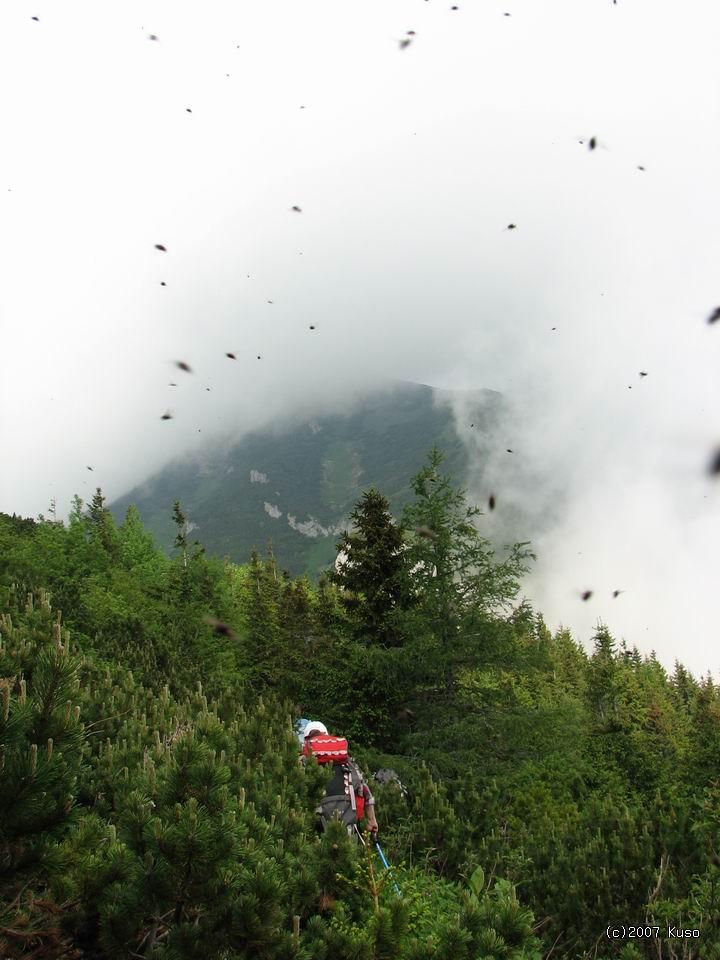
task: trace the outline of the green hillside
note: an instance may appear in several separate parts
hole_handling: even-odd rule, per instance
[[[383,490],[398,517],[412,496],[407,479],[420,468],[427,450],[435,443],[446,452],[446,466],[456,477],[466,476],[467,451],[457,436],[450,407],[433,403],[434,389],[421,384],[397,383],[362,400],[349,415],[333,415],[289,423],[284,431],[251,433],[221,453],[207,453],[200,461],[178,460],[109,506],[119,523],[130,503],[135,503],[145,524],[163,548],[170,551],[175,534],[171,519],[173,500],[180,499],[196,536],[211,554],[245,563],[253,547],[263,551],[270,539],[283,567],[293,575],[307,574],[314,580],[335,559],[338,528],[344,525],[361,491],[374,485]],[[501,411],[501,396],[491,391],[472,391],[470,407],[478,434],[490,432]],[[290,525],[289,517],[297,527],[316,521],[317,525],[303,531]],[[264,504],[280,515],[271,517]]]
[[[341,537],[351,563],[317,583],[283,574],[272,556],[237,565],[209,555],[183,537],[182,506],[176,513],[178,544],[171,557],[156,547],[133,506],[117,525],[99,490],[87,506],[77,497],[68,524],[0,515],[0,956],[5,960],[457,960],[714,960],[720,953],[720,691],[709,676],[697,681],[678,663],[672,675],[599,627],[589,654],[563,629],[551,635],[539,612],[518,601],[519,581],[533,560],[526,544],[515,544],[501,560],[476,527],[477,508],[467,502],[436,449],[407,481],[410,499],[396,524],[382,490],[364,490],[351,511],[354,531]],[[293,722],[311,716],[346,737],[375,794],[380,841],[392,867],[389,875],[371,843],[353,842],[338,823],[319,834],[313,813],[330,775],[313,761],[301,766]],[[373,777],[380,767],[396,770],[405,789]]]

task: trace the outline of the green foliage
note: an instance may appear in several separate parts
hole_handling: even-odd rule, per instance
[[[526,550],[527,544],[516,544],[510,548],[508,558],[496,562],[490,542],[481,536],[474,521],[482,510],[467,505],[464,491],[454,488],[450,477],[438,474],[444,457],[435,447],[428,456],[428,464],[411,480],[416,501],[404,509],[403,526],[412,530],[429,529],[432,537],[414,536],[409,554],[413,563],[423,564],[417,575],[423,599],[423,612],[444,639],[452,637],[463,613],[473,609],[478,614],[488,611],[507,609],[519,591],[519,581],[533,555]]]
[[[38,847],[53,828],[68,816],[72,808],[76,783],[82,764],[82,727],[74,700],[78,685],[79,659],[70,655],[67,643],[62,643],[59,620],[52,624],[47,594],[40,593],[38,610],[32,595],[27,597],[24,621],[16,606],[9,604],[0,621],[0,871],[11,874],[38,855]]]
[[[345,559],[338,571],[329,573],[330,581],[342,588],[341,603],[349,614],[357,638],[364,643],[390,647],[401,646],[404,640],[401,627],[403,613],[413,607],[417,600],[412,586],[408,558],[403,549],[403,532],[394,524],[390,514],[388,501],[374,488],[365,493],[359,505],[351,515],[357,532],[343,534],[337,548],[345,553]]]
[[[590,657],[564,629],[553,635],[526,601],[514,606],[525,545],[498,562],[474,525],[479,514],[438,470],[442,458],[436,450],[413,482],[416,498],[400,528],[391,523],[388,502],[373,490],[357,506],[358,532],[346,544],[357,560],[349,579],[292,580],[269,551],[241,566],[206,556],[200,544],[188,544],[184,512],[176,502],[177,557],[160,553],[132,507],[116,528],[99,489],[88,510],[77,497],[68,524],[0,516],[0,954],[4,957],[108,957],[335,960],[339,957],[460,960],[555,957],[655,958],[654,945],[607,943],[606,923],[636,921],[703,927],[702,956],[719,957],[720,693],[709,676],[697,682],[678,663],[670,678],[653,656],[643,658],[599,626]],[[365,773],[392,766],[405,786],[374,784],[380,833],[401,897],[371,848],[353,843],[337,823],[318,837],[313,816],[328,775],[317,763],[299,764],[293,718],[314,716],[345,736]],[[415,538],[409,531],[424,526],[435,535]]]

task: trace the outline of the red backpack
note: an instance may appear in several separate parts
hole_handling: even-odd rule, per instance
[[[319,764],[339,764],[346,763],[348,759],[348,744],[346,738],[335,736],[318,734],[305,741],[302,752],[304,756],[314,755]]]
[[[318,734],[305,741],[302,754],[306,757],[312,754],[319,764],[332,764],[335,769],[320,808],[323,829],[332,816],[339,816],[352,835],[354,825],[364,817],[365,799],[361,792],[362,778],[357,766],[349,759],[347,738],[342,737]]]

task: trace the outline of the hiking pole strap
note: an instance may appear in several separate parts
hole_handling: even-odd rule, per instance
[[[346,776],[346,789],[349,794],[351,808],[355,813],[357,809],[356,805],[355,790],[353,780],[352,772],[348,767],[348,772]]]

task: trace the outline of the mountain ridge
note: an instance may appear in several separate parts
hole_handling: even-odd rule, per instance
[[[479,435],[489,434],[498,421],[502,410],[502,395],[484,388],[456,391],[395,379],[357,399],[349,411],[297,416],[263,430],[252,431],[224,448],[217,443],[190,458],[177,459],[109,506],[118,521],[132,502],[137,506],[144,521],[164,550],[171,550],[176,532],[171,519],[173,500],[180,500],[192,531],[209,553],[245,563],[253,547],[263,551],[271,540],[280,565],[294,576],[305,574],[314,580],[335,560],[337,535],[348,526],[350,514],[363,491],[374,485],[387,497],[394,516],[413,498],[408,479],[424,464],[429,449],[436,444],[446,455],[444,466],[456,478],[467,475],[468,451],[457,431],[452,406],[458,398],[472,414]]]

